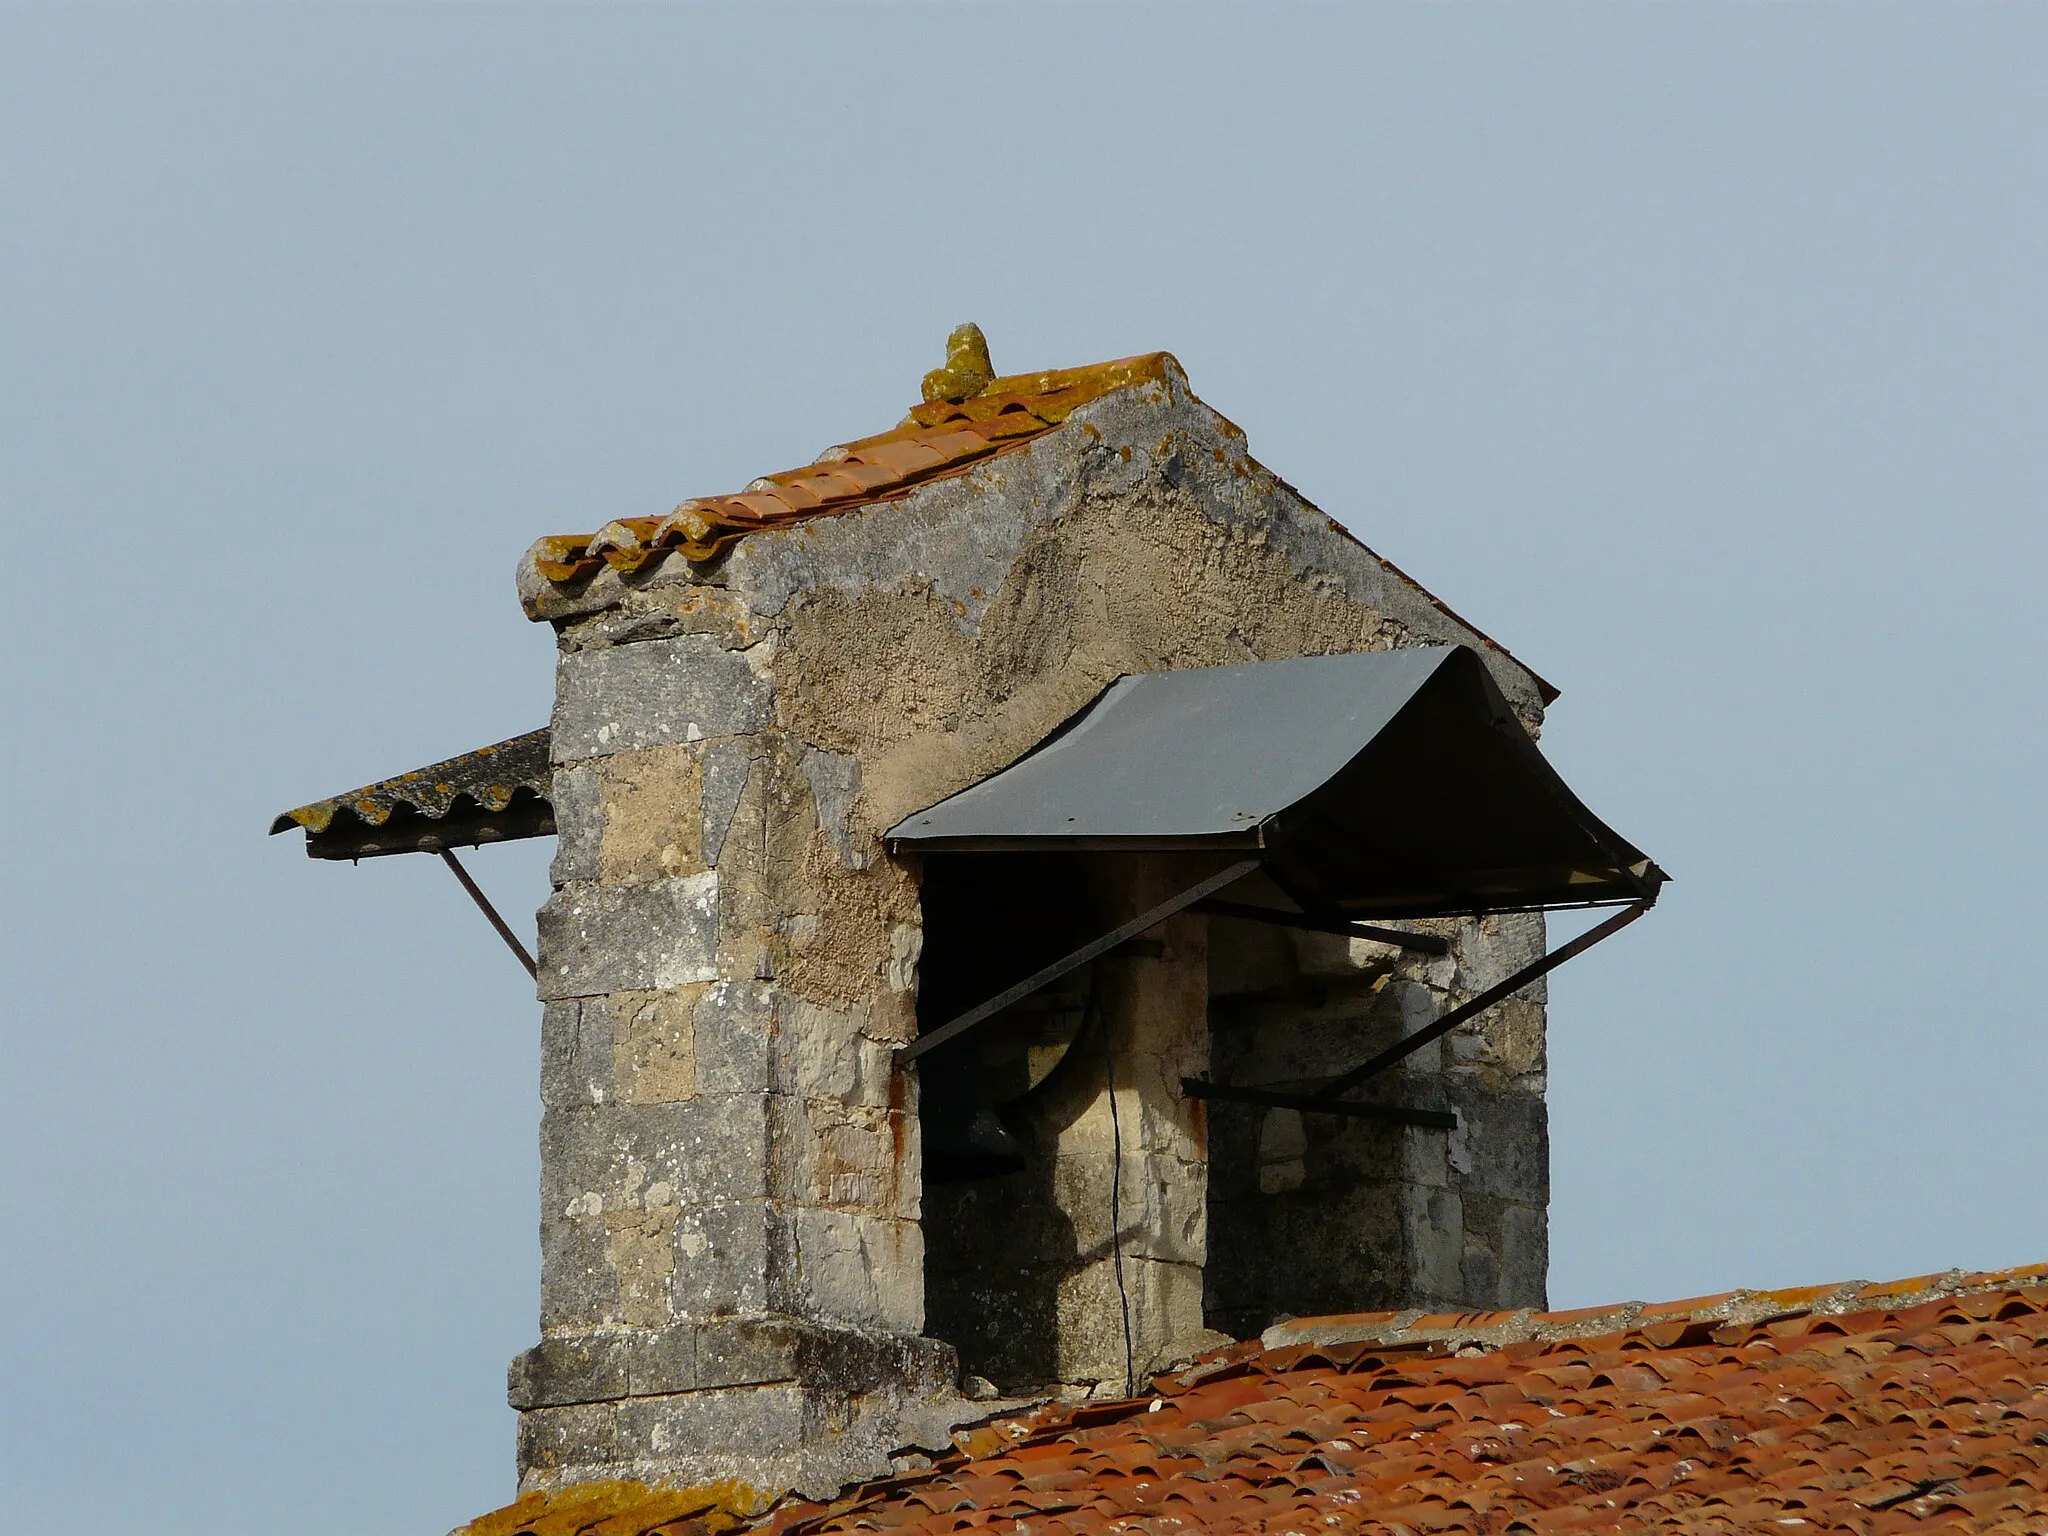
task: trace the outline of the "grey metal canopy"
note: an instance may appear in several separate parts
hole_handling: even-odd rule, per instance
[[[1665,873],[1591,813],[1547,764],[1473,649],[1457,646],[1357,653],[1121,677],[1031,752],[985,780],[899,822],[887,835],[891,848],[929,853],[1127,849],[1255,850],[1266,872],[1305,909],[1362,917],[1414,917],[1653,900]]]

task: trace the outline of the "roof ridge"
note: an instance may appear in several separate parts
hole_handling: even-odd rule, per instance
[[[1634,1300],[1559,1311],[1512,1310],[1491,1312],[1423,1313],[1421,1309],[1289,1319],[1266,1329],[1258,1341],[1263,1351],[1356,1344],[1394,1345],[1438,1343],[1456,1347],[1561,1342],[1682,1325],[1712,1324],[1745,1327],[1808,1316],[1834,1316],[1899,1308],[2048,1281],[2048,1262],[1989,1272],[1956,1269],[1881,1283],[1852,1280],[1814,1286],[1764,1290],[1740,1289],[1657,1304]]]
[[[915,405],[893,429],[828,448],[810,464],[757,477],[743,491],[688,498],[665,516],[617,518],[591,534],[549,536],[536,541],[528,555],[539,576],[555,586],[576,587],[608,568],[635,575],[677,554],[693,563],[710,560],[748,533],[844,513],[905,496],[923,484],[964,473],[987,459],[1016,450],[1061,427],[1073,412],[1112,393],[1149,383],[1186,385],[1185,374],[1172,354],[1162,351],[1082,366],[1000,377],[965,401],[932,400]]]

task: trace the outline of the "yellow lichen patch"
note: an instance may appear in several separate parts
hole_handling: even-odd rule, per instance
[[[956,327],[948,337],[945,365],[924,375],[921,397],[927,402],[940,401],[960,402],[982,392],[994,381],[995,376],[985,336],[976,323],[969,322]]]
[[[286,813],[293,822],[313,833],[325,832],[331,824],[339,808],[337,802],[331,799],[319,801],[295,809]]]
[[[545,536],[536,546],[535,564],[540,573],[549,581],[562,582],[573,580],[598,568],[602,561],[588,557],[589,535]]]
[[[684,1531],[715,1536],[738,1529],[774,1502],[758,1490],[732,1479],[684,1488],[620,1480],[581,1484],[553,1492],[533,1492],[458,1529],[452,1536],[681,1536]]]
[[[1163,381],[1178,364],[1170,353],[1158,352],[1079,367],[995,378],[979,393],[963,401],[928,401],[911,409],[902,427],[933,427],[956,421],[983,422],[1008,413],[1023,413],[1048,425],[1060,423],[1075,409],[1113,391],[1140,383]],[[866,443],[847,445],[856,451]]]

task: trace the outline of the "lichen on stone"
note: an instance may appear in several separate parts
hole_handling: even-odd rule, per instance
[[[986,339],[978,325],[970,322],[954,327],[948,338],[945,365],[924,375],[921,396],[925,402],[962,403],[987,389],[996,379]]]
[[[451,1536],[611,1536],[720,1536],[740,1528],[765,1510],[772,1500],[757,1490],[733,1479],[682,1487],[627,1480],[608,1480],[580,1484],[559,1490],[529,1492],[514,1502],[458,1528]]]

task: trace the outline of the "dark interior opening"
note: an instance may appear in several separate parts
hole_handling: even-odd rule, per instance
[[[985,1377],[1006,1391],[1020,1391],[1054,1380],[1058,1282],[1079,1258],[1071,1224],[1053,1199],[1054,1150],[1066,1084],[1095,1049],[1089,1026],[1095,966],[1083,966],[919,1060],[927,1333],[955,1346],[965,1372]],[[933,1029],[1098,936],[1107,925],[1092,894],[1086,861],[1069,853],[929,855],[922,879],[924,930],[918,1005],[920,1030]]]
[[[1354,760],[1303,802],[1281,815],[1267,859],[1268,869],[1293,898],[1313,910],[1371,920],[1508,911],[1652,898],[1662,874],[1600,823],[1554,772],[1506,705],[1475,655],[1461,652],[1448,660]]]
[[[1405,1264],[1397,1199],[1402,1131],[1393,1125],[1218,1100],[1208,1104],[1207,1260],[1203,1275],[1205,1324],[1235,1338],[1253,1337],[1282,1316],[1350,1312],[1403,1304],[1396,1281]],[[1387,982],[1418,964],[1390,949],[1377,964],[1347,959],[1347,940],[1212,915],[1208,930],[1211,1079],[1221,1083],[1291,1092],[1311,1090],[1336,1066],[1354,1062],[1398,1036],[1403,1023]]]

